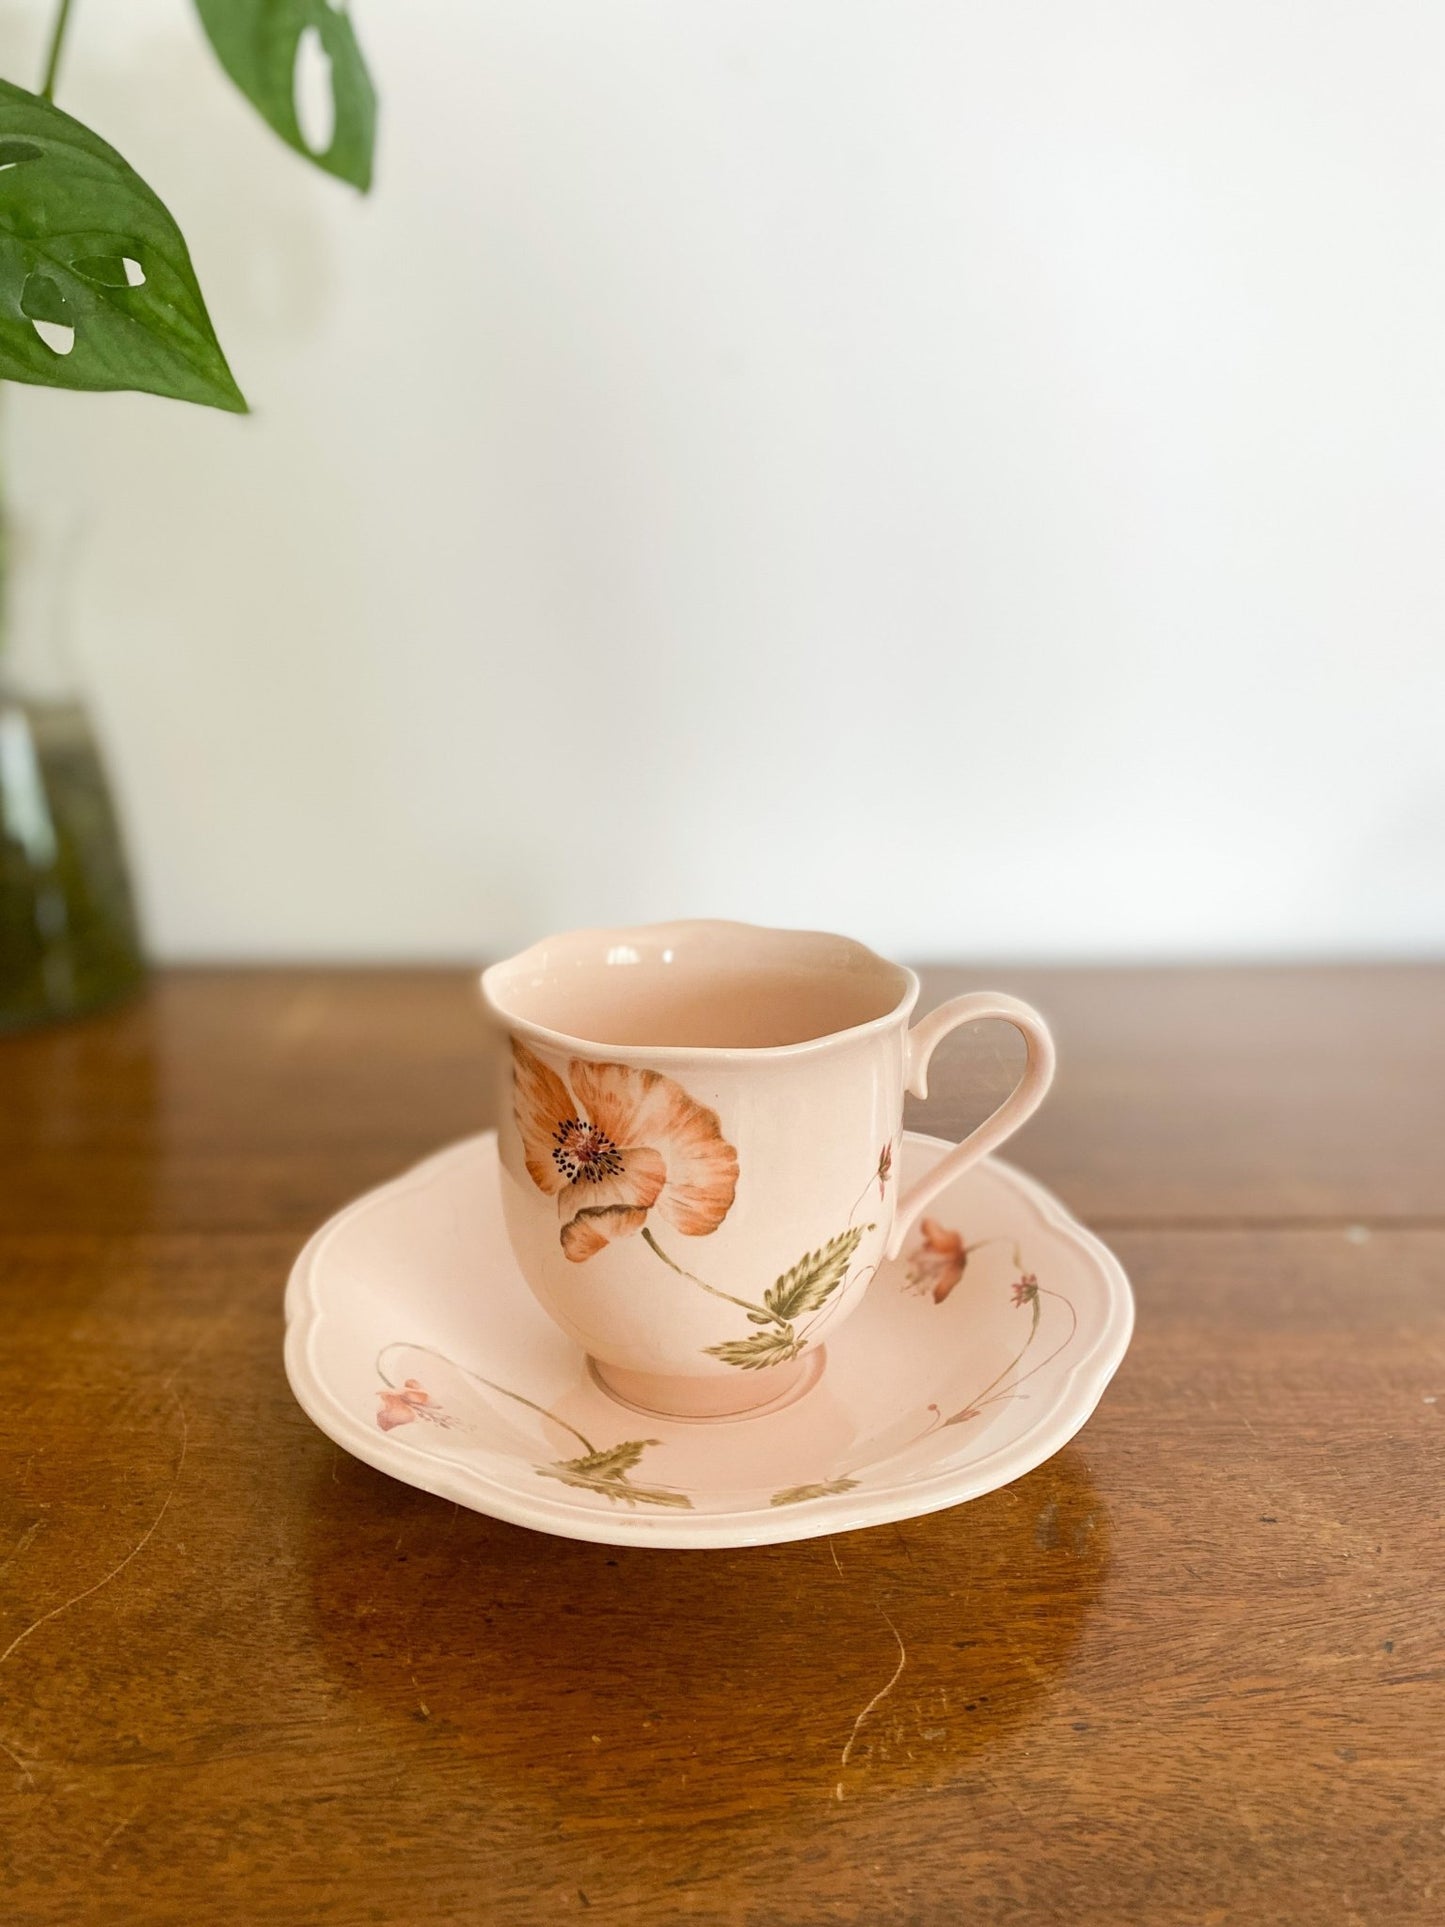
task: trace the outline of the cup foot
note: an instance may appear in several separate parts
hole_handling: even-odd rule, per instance
[[[789,1364],[731,1378],[648,1374],[606,1364],[589,1355],[587,1362],[593,1381],[614,1400],[645,1416],[675,1420],[706,1421],[759,1416],[782,1409],[808,1393],[822,1375],[826,1359],[825,1348],[817,1344]]]

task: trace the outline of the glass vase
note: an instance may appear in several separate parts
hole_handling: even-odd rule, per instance
[[[75,566],[76,534],[60,517],[48,522],[29,509],[9,518],[0,563],[0,919],[0,1031],[68,1017],[103,1007],[134,991],[144,979],[143,955],[121,830],[101,754],[69,655],[66,590]]]

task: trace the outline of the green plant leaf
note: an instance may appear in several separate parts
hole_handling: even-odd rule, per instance
[[[801,1259],[764,1294],[764,1303],[779,1320],[788,1320],[820,1308],[843,1281],[852,1258],[868,1226],[854,1226]]]
[[[0,378],[75,390],[138,390],[243,413],[247,408],[215,336],[184,239],[163,203],[113,148],[53,104],[0,80]],[[68,353],[46,343],[35,323],[67,327],[75,331]],[[131,287],[125,262],[134,262],[143,281]]]
[[[825,1481],[786,1488],[773,1495],[769,1503],[774,1507],[801,1503],[815,1499],[844,1493],[855,1488],[859,1482],[854,1478],[844,1476]]]
[[[718,1358],[724,1363],[746,1370],[763,1369],[791,1360],[802,1350],[804,1341],[799,1339],[791,1325],[785,1324],[780,1327],[760,1332],[751,1337],[704,1348],[707,1354]]]
[[[645,1504],[691,1509],[693,1501],[685,1494],[667,1489],[635,1485],[624,1477],[610,1479],[599,1476],[582,1475],[566,1470],[564,1463],[552,1466],[541,1466],[537,1468],[540,1475],[579,1489],[594,1492],[611,1500],[630,1506]]]
[[[630,1506],[641,1503],[691,1509],[692,1501],[686,1494],[667,1489],[634,1485],[627,1475],[639,1461],[645,1449],[660,1442],[650,1439],[641,1441],[625,1441],[613,1447],[593,1451],[574,1459],[559,1461],[535,1468],[540,1475],[577,1488],[594,1492]]]
[[[573,1460],[561,1461],[560,1464],[582,1475],[612,1478],[623,1476],[638,1464],[646,1448],[660,1442],[650,1439],[639,1441],[625,1441],[613,1447],[594,1451]]]
[[[365,192],[371,185],[377,112],[375,91],[344,0],[195,0],[202,25],[225,71],[278,135],[312,163]],[[302,40],[309,29],[317,34],[329,62],[334,114],[333,134],[328,149],[320,154],[308,145],[297,115],[295,100],[297,66]]]

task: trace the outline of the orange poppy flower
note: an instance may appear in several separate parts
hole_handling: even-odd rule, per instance
[[[943,1303],[963,1276],[967,1257],[967,1250],[961,1233],[950,1230],[931,1218],[923,1218],[920,1227],[922,1242],[910,1259],[907,1275],[915,1289],[931,1294],[935,1303]]]
[[[526,1170],[540,1190],[558,1200],[563,1252],[574,1263],[587,1259],[615,1239],[640,1231],[652,1210],[686,1236],[704,1235],[717,1229],[733,1203],[738,1172],[737,1151],[723,1139],[717,1113],[696,1102],[674,1081],[654,1071],[574,1059],[567,1068],[571,1087],[514,1038],[514,1112],[521,1136]]]

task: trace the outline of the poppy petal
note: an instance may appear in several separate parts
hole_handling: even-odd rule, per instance
[[[673,1080],[657,1072],[608,1063],[594,1064],[578,1059],[569,1064],[569,1078],[590,1120],[619,1146],[655,1148],[664,1160],[667,1181],[654,1208],[685,1235],[703,1235],[716,1229],[733,1204],[738,1173],[737,1151],[723,1139],[718,1113],[694,1100]]]
[[[564,1254],[572,1262],[583,1262],[615,1239],[636,1233],[646,1221],[647,1212],[645,1208],[616,1205],[602,1208],[590,1207],[582,1210],[561,1229],[561,1241]]]
[[[559,1127],[576,1116],[576,1106],[561,1078],[516,1039],[512,1041],[514,1073],[513,1086],[514,1113],[522,1141],[526,1169],[535,1184],[549,1196],[561,1191],[567,1181],[553,1156]]]
[[[937,1253],[959,1254],[963,1248],[962,1234],[951,1230],[929,1217],[925,1217],[920,1223],[920,1232],[926,1244]]]
[[[686,1236],[704,1235],[715,1230],[733,1205],[739,1169],[736,1149],[723,1138],[718,1113],[696,1101],[671,1079],[659,1076],[648,1089],[634,1126],[639,1140],[657,1147],[666,1162],[667,1184],[656,1206],[658,1213]]]
[[[734,1202],[739,1169],[736,1150],[718,1136],[700,1136],[680,1147],[677,1139],[663,1148],[667,1158],[668,1182],[658,1204],[658,1212],[686,1236],[706,1235],[717,1229]]]
[[[666,1168],[660,1154],[649,1146],[633,1146],[616,1154],[621,1169],[615,1173],[595,1179],[578,1179],[566,1185],[558,1199],[559,1214],[566,1223],[585,1211],[622,1207],[646,1211],[654,1204],[666,1180]]]
[[[377,1415],[377,1426],[385,1432],[414,1421],[415,1413],[411,1404],[403,1394],[393,1391],[384,1390],[377,1393],[382,1406]]]
[[[943,1304],[959,1282],[963,1274],[963,1265],[959,1264],[956,1268],[951,1265],[945,1269],[941,1270],[933,1289],[933,1299],[936,1304]]]
[[[654,1085],[669,1082],[658,1073],[615,1063],[594,1063],[575,1058],[569,1066],[569,1077],[588,1119],[617,1146],[656,1142],[652,1135],[639,1125],[639,1116]]]

